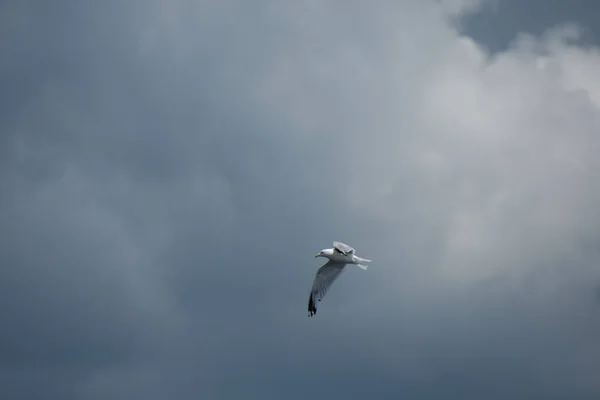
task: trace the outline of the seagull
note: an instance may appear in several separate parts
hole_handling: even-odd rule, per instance
[[[312,287],[309,297],[308,306],[308,316],[311,317],[317,313],[316,302],[320,302],[324,297],[328,289],[341,273],[347,264],[353,264],[365,270],[369,267],[363,265],[372,261],[355,256],[355,249],[341,242],[333,242],[333,248],[321,250],[315,257],[325,257],[330,260],[318,269]]]

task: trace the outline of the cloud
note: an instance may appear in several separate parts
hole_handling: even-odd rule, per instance
[[[463,16],[468,13],[473,13],[480,9],[480,8],[487,1],[478,0],[440,0],[439,3],[443,11],[452,16]],[[495,3],[488,0],[487,3]]]
[[[599,310],[596,298],[600,191],[597,159],[600,89],[594,75],[600,60],[597,47],[580,45],[577,26],[557,27],[541,37],[522,35],[505,51],[492,54],[456,28],[453,20],[478,9],[480,2],[340,2],[289,4],[267,1],[249,8],[242,2],[177,2],[50,10],[36,13],[26,6],[12,7],[11,39],[3,44],[0,70],[7,84],[0,119],[0,232],[3,237],[0,308],[4,328],[0,342],[3,397],[94,398],[234,397],[301,398],[314,393],[348,396],[494,398],[597,398]],[[331,290],[316,319],[306,321],[306,300],[316,265],[310,255],[334,240],[343,240],[374,261],[368,273],[349,269]]]

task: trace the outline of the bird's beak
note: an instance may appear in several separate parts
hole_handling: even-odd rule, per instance
[[[316,258],[320,256],[320,254],[318,254],[314,257]]]

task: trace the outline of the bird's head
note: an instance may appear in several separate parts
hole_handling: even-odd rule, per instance
[[[333,250],[331,249],[324,249],[320,251],[315,257],[327,257],[333,254]]]

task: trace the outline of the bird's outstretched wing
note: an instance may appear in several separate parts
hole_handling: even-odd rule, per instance
[[[343,270],[346,264],[332,261],[330,260],[321,267],[317,271],[309,297],[308,306],[308,315],[311,317],[317,313],[316,303],[321,301],[324,297],[332,283],[336,280]]]
[[[344,255],[346,255],[354,253],[355,249],[343,243],[339,242],[333,242],[334,250]]]

